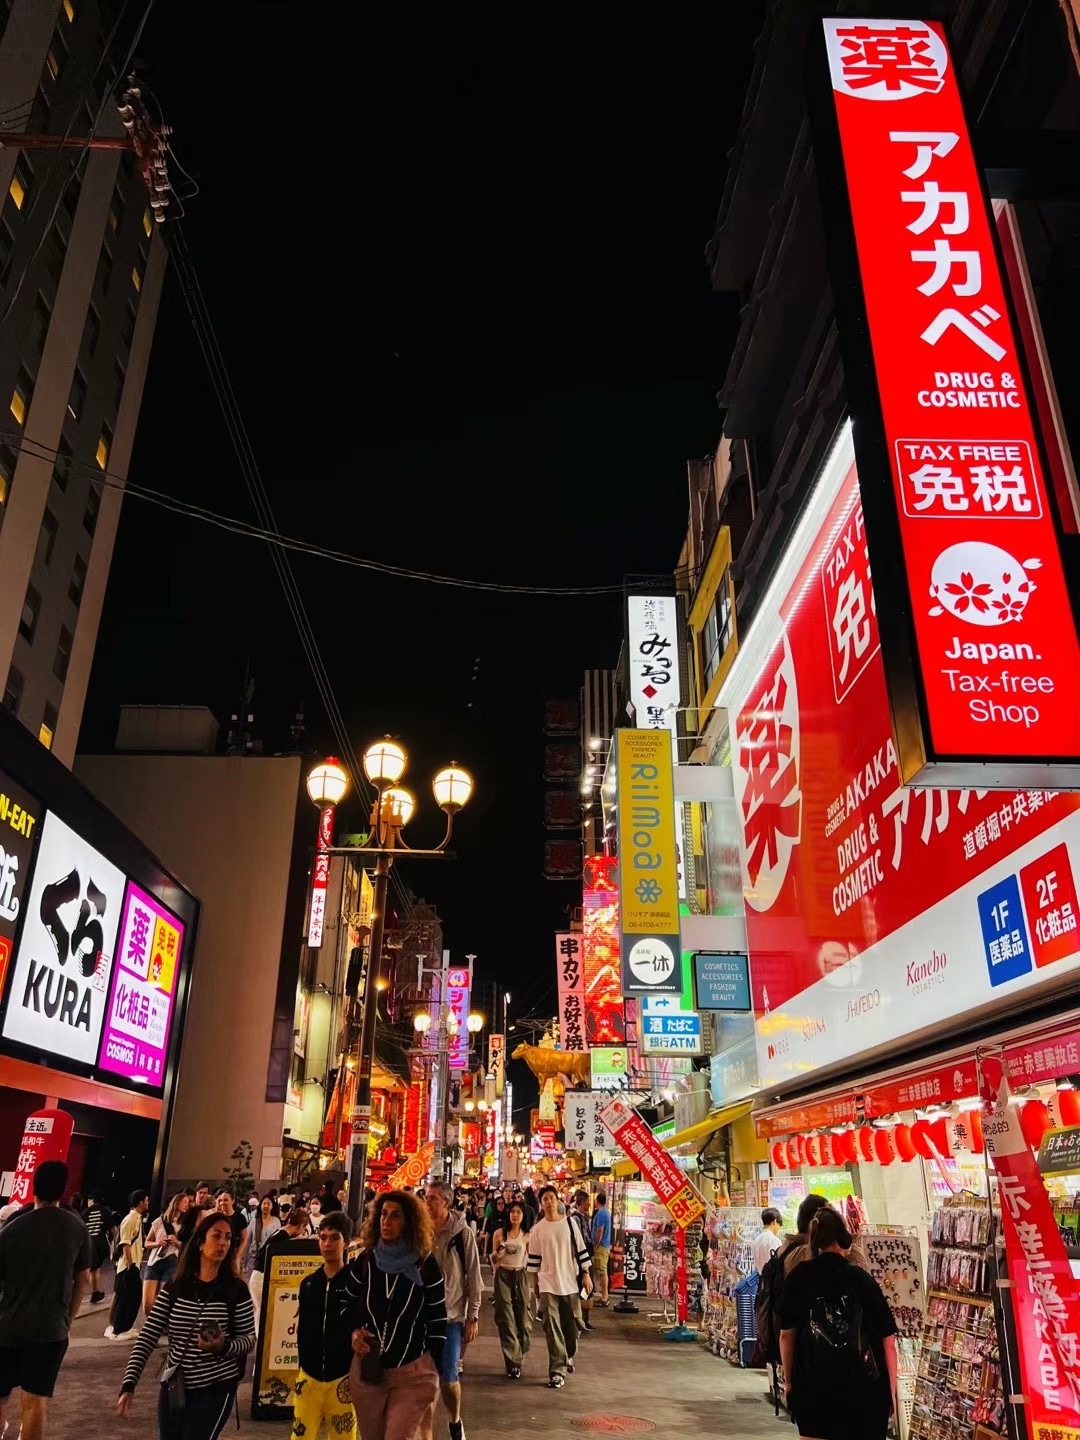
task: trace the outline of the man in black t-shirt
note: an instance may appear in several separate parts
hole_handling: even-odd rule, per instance
[[[216,1194],[216,1208],[229,1222],[233,1232],[233,1250],[235,1254],[239,1255],[245,1242],[248,1224],[248,1217],[236,1209],[231,1191],[223,1187]]]
[[[21,1424],[23,1436],[43,1437],[47,1407],[67,1348],[70,1325],[90,1284],[91,1248],[88,1230],[80,1217],[59,1207],[68,1182],[68,1167],[60,1161],[42,1161],[33,1175],[34,1208],[13,1218],[0,1234],[0,1433],[4,1428],[4,1409],[14,1387],[22,1388]]]

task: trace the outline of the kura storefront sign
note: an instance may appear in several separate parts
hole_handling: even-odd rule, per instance
[[[766,1086],[876,1051],[892,1050],[903,1037],[944,1033],[972,1014],[1012,1008],[1029,992],[1066,989],[1080,964],[1080,918],[1075,879],[1080,872],[1080,794],[1045,790],[917,789],[901,784],[875,606],[852,438],[845,426],[718,698],[728,710],[734,791],[743,837],[743,884],[760,1084]],[[855,634],[842,620],[854,603],[866,624]]]
[[[840,328],[844,345],[860,475],[901,777],[935,785],[974,783],[1000,787],[1080,784],[1080,647],[1014,325],[992,224],[965,119],[954,61],[938,22],[825,18],[823,23],[833,110],[823,101],[818,147]],[[837,631],[852,654],[845,679],[869,648],[876,623],[849,574],[838,589]],[[837,130],[842,167],[832,176]],[[845,179],[850,215],[841,206]]]

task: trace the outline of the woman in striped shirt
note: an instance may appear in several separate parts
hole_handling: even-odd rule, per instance
[[[342,1315],[352,1332],[353,1363],[348,1380],[362,1440],[415,1440],[426,1412],[438,1395],[439,1373],[446,1336],[445,1289],[441,1270],[433,1255],[434,1234],[427,1210],[410,1192],[392,1191],[377,1196],[361,1232],[361,1253],[345,1272]]]
[[[231,1224],[226,1216],[213,1212],[202,1219],[181,1254],[174,1276],[162,1289],[132,1349],[118,1402],[120,1416],[128,1415],[137,1384],[161,1334],[168,1329],[169,1344],[158,1401],[159,1440],[217,1440],[234,1405],[238,1380],[246,1357],[255,1345],[254,1312],[249,1292],[238,1276]],[[183,1373],[185,1403],[179,1411],[172,1408],[165,1378],[179,1370]]]

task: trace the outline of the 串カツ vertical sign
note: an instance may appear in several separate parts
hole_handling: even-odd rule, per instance
[[[902,694],[891,678],[905,670],[886,663],[903,779],[935,784],[969,783],[977,766],[981,784],[1017,787],[1038,762],[1051,761],[1059,786],[1075,773],[1080,703],[1080,649],[1015,333],[986,204],[963,110],[956,69],[941,25],[935,22],[825,18],[822,22],[862,291],[860,306],[845,241],[834,245],[834,289],[847,346],[868,343],[880,412],[880,430],[872,403],[860,409],[857,392],[871,366],[848,362],[858,459],[883,637],[907,615],[918,666]],[[836,621],[857,641],[872,624],[853,587],[850,607],[838,606]],[[891,476],[896,519],[871,493],[884,482],[883,445]],[[904,565],[890,563],[898,537]]]

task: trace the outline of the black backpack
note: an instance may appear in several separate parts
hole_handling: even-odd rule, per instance
[[[852,1390],[863,1389],[878,1379],[879,1369],[873,1350],[866,1338],[862,1302],[857,1286],[849,1282],[838,1289],[834,1287],[830,1293],[819,1293],[811,1303],[806,1321],[799,1331],[799,1366],[805,1372],[813,1374],[815,1386],[826,1393],[836,1387],[838,1393],[850,1394]]]
[[[760,1275],[755,1302],[755,1328],[760,1357],[768,1364],[778,1366],[780,1362],[780,1307],[785,1279],[785,1261],[787,1256],[803,1242],[795,1240],[773,1252]]]

